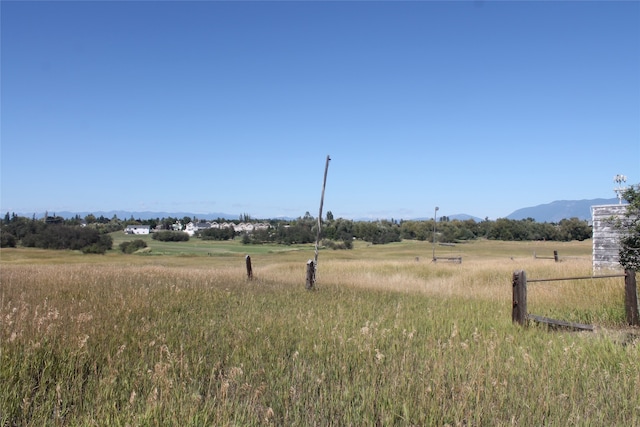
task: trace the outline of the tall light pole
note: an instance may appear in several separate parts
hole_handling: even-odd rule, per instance
[[[434,212],[434,217],[433,236],[433,252],[432,261],[434,262],[436,261],[435,252],[436,232],[437,210],[438,212],[439,208],[439,207],[436,206]]]

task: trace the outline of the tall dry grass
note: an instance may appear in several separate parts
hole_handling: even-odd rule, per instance
[[[242,257],[189,259],[187,269],[171,258],[164,267],[158,258],[118,258],[94,263],[2,262],[0,273],[0,425],[594,425],[633,425],[640,416],[640,352],[636,330],[625,328],[621,279],[530,284],[530,311],[598,325],[596,333],[550,332],[540,326],[524,329],[511,323],[511,273],[524,268],[530,278],[591,274],[589,259],[577,255],[558,264],[525,256],[530,249],[515,245],[514,256],[503,246],[492,256],[469,246],[462,265],[414,260],[415,245],[388,247],[361,247],[349,253],[321,253],[317,292],[304,291],[305,254],[276,254],[254,257],[255,281],[246,281]]]

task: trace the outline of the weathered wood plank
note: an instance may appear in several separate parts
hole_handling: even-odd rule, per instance
[[[594,270],[607,269],[614,269],[618,270],[622,269],[619,263],[619,246],[620,232],[615,226],[615,220],[623,219],[627,211],[627,205],[608,205],[592,206],[593,246],[593,257],[592,261]]]
[[[553,319],[533,314],[528,314],[527,316],[529,320],[532,320],[541,323],[547,324],[551,326],[560,327],[565,327],[575,329],[592,331],[595,329],[592,325],[570,322]]]
[[[449,261],[451,262],[462,263],[462,257],[436,257],[432,260],[435,262],[439,260]]]

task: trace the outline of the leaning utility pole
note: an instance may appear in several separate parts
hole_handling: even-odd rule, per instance
[[[321,198],[319,212],[318,217],[317,236],[316,234],[315,252],[313,264],[311,267],[308,262],[308,267],[313,269],[313,275],[309,274],[310,273],[308,270],[307,279],[307,288],[312,289],[315,285],[315,280],[317,268],[318,260],[318,253],[319,241],[321,233],[321,226],[323,205],[326,182],[329,164],[330,160],[331,160],[329,155],[327,155],[325,168]]]

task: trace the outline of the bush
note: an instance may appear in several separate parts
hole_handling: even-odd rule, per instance
[[[322,246],[335,250],[341,250],[352,249],[353,247],[353,241],[351,240],[346,240],[336,241],[327,239],[323,239],[321,243]]]
[[[242,234],[242,238],[241,240],[242,244],[252,244],[275,243],[284,243],[277,240],[275,232],[265,229],[259,229],[252,232],[251,234],[246,232]]]
[[[4,248],[7,247],[16,247],[16,238],[13,234],[6,232],[4,230],[0,232],[0,247]]]
[[[221,241],[228,240],[233,240],[235,236],[235,230],[231,227],[226,227],[222,228],[211,228],[200,232],[200,236],[202,240],[217,240]]]
[[[52,225],[47,225],[38,232],[25,235],[22,240],[22,244],[27,247],[36,247],[44,249],[60,249],[81,250],[86,253],[85,249],[95,245],[88,253],[103,253],[112,247],[113,242],[111,237],[107,235],[101,234],[96,230],[88,227],[70,226],[56,224]]]
[[[100,236],[97,242],[83,248],[82,247],[82,252],[86,254],[104,254],[106,251],[111,249],[113,245],[113,241],[110,235],[101,235]]]
[[[620,263],[624,268],[636,271],[640,271],[640,183],[629,187],[622,195],[628,203],[626,212],[623,220],[620,220],[616,226],[622,233],[620,244],[619,255]]]
[[[138,240],[122,242],[119,246],[120,250],[124,253],[128,254],[132,254],[133,253],[140,249],[147,247],[147,243],[140,239],[136,239]]]
[[[176,242],[185,241],[189,241],[190,236],[186,233],[181,231],[160,231],[152,234],[152,239],[160,241],[166,241],[164,242],[171,241]]]
[[[83,248],[82,251],[85,254],[103,254],[107,251],[104,248],[97,244],[93,244],[91,245]]]

